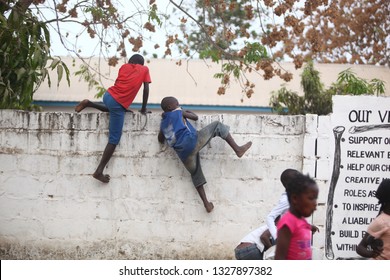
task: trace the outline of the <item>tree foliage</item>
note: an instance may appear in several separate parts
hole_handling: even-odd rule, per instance
[[[278,62],[288,60],[293,61],[296,69],[301,68],[305,60],[313,60],[320,63],[338,63],[390,65],[389,41],[390,27],[390,6],[387,0],[368,0],[364,1],[344,0],[277,0],[252,1],[248,0],[233,0],[229,1],[215,0],[181,1],[170,0],[171,4],[184,16],[181,20],[181,36],[175,34],[176,42],[181,45],[180,50],[190,57],[193,51],[205,58],[210,58],[214,61],[227,60],[238,68],[246,86],[245,77],[246,72],[258,71],[266,79],[278,76],[285,81],[292,80],[292,74],[285,70]],[[246,58],[248,54],[247,47],[257,43],[262,46],[267,54],[249,62]],[[226,89],[228,78],[224,75],[217,75],[221,80],[222,88]],[[230,76],[229,71],[225,71],[222,63],[222,72]],[[220,88],[219,93],[225,92]]]
[[[301,95],[284,87],[273,93],[270,102],[273,111],[279,114],[298,115],[304,115],[310,113],[320,115],[326,115],[332,112],[332,95],[380,95],[385,93],[385,86],[384,81],[377,79],[373,79],[369,81],[359,77],[349,68],[339,73],[337,81],[332,84],[328,89],[325,89],[320,77],[320,73],[315,69],[312,61],[309,61],[304,68],[301,77],[301,86],[304,94]]]
[[[80,0],[70,0],[50,1],[40,0],[40,4],[35,6],[36,12],[58,37],[64,48],[71,54],[84,61],[87,66],[90,66],[88,57],[91,55],[100,57],[104,60],[111,66],[116,66],[120,60],[127,61],[129,51],[134,52],[142,52],[144,47],[144,41],[147,41],[146,33],[156,33],[156,24],[161,26],[164,16],[158,13],[155,1],[146,2],[140,1],[104,0],[94,0],[90,1]],[[95,50],[92,54],[84,51],[85,43],[79,41],[84,41],[85,38],[89,38],[88,48]],[[71,31],[63,31],[63,26],[71,26]],[[100,69],[91,69],[97,73]],[[156,44],[153,48],[160,48]]]
[[[82,60],[85,66],[78,74],[89,80],[100,84],[99,90],[105,88],[100,77],[104,76],[99,66],[91,65],[81,42],[87,36],[94,49],[93,56],[101,58],[111,66],[116,66],[120,60],[127,61],[129,51],[142,53],[147,57],[157,57],[156,50],[163,50],[163,56],[186,59],[197,58],[208,59],[221,64],[221,71],[214,76],[222,81],[217,93],[224,94],[232,79],[238,80],[248,98],[254,93],[254,83],[248,79],[248,73],[257,73],[265,79],[270,79],[276,76],[287,82],[293,78],[292,74],[282,67],[280,61],[293,61],[297,69],[302,67],[303,63],[309,59],[319,62],[390,65],[388,43],[390,31],[389,6],[387,0],[367,0],[363,1],[341,0],[228,0],[167,0],[168,5],[163,6],[162,1],[86,0],[0,0],[1,23],[2,60],[20,53],[14,64],[2,63],[2,80],[0,86],[4,91],[1,98],[8,97],[16,84],[11,76],[19,79],[27,68],[15,63],[22,60],[22,50],[7,48],[8,39],[11,35],[15,47],[23,46],[22,39],[30,47],[26,61],[30,61],[36,74],[26,77],[27,86],[22,88],[32,93],[47,75],[44,67],[50,59],[50,39],[56,36],[68,52]],[[166,35],[165,45],[161,46],[157,43],[148,48],[157,33]],[[66,70],[65,65],[57,61],[49,65],[57,68],[59,72]],[[10,68],[15,74],[5,74]],[[20,102],[26,105],[31,98]],[[16,14],[16,7],[22,7]]]
[[[361,95],[365,94],[374,95],[381,95],[385,93],[385,85],[383,81],[379,79],[371,79],[370,81],[357,77],[355,73],[349,68],[340,73],[338,77],[337,82],[333,84],[329,90],[334,94],[344,95],[346,94]]]
[[[85,62],[84,67],[78,73],[86,79],[86,73],[91,72],[91,76],[99,75],[95,82],[100,81],[101,70],[89,64],[88,58],[82,55],[82,51],[78,46],[78,38],[84,34],[88,34],[93,45],[94,41],[98,50],[97,55],[106,58],[108,64],[114,66],[118,63],[119,57],[126,58],[125,39],[132,45],[132,51],[138,52],[143,45],[143,38],[139,34],[139,29],[154,31],[154,26],[149,23],[139,27],[139,22],[131,20],[141,13],[150,13],[151,19],[159,20],[152,13],[156,13],[156,9],[146,10],[138,9],[135,14],[125,17],[119,10],[121,3],[108,0],[98,0],[94,1],[76,0],[49,1],[41,0],[0,0],[0,15],[0,69],[1,73],[0,88],[0,108],[39,109],[32,105],[34,92],[46,78],[51,86],[49,70],[56,70],[60,82],[64,75],[69,80],[69,69],[60,59],[51,57],[51,39],[53,35],[57,35],[65,49]],[[66,27],[70,25],[72,30],[78,30],[73,38]],[[115,48],[114,55],[110,55],[111,48]],[[133,30],[137,30],[135,34],[131,34]]]
[[[31,12],[28,8],[30,1],[23,1],[10,7],[11,1],[7,3],[1,2],[0,9],[1,10],[0,21],[0,108],[31,109],[38,109],[32,105],[33,94],[46,77],[51,84],[48,69],[57,69],[58,81],[60,81],[65,73],[66,77],[69,78],[68,68],[59,59],[55,59],[50,56],[50,37],[49,32],[45,24],[39,21]]]

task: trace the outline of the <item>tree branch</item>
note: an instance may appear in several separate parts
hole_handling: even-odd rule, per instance
[[[29,7],[33,2],[33,0],[20,0],[16,3],[15,7],[15,11],[16,10],[21,14],[27,13],[26,12]]]
[[[223,53],[226,58],[228,59],[232,59],[241,60],[241,58],[232,54],[228,52],[227,52],[215,43],[213,39],[211,38],[206,29],[202,24],[186,11],[181,7],[181,3],[180,5],[176,3],[172,0],[170,0],[170,4],[171,3],[182,12],[198,25],[201,28],[205,35],[209,43],[210,43],[217,49],[222,53]]]

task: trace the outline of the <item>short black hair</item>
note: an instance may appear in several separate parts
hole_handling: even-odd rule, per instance
[[[169,106],[172,102],[177,100],[176,98],[172,96],[167,96],[169,97],[164,97],[161,102],[161,107],[164,112],[167,112]]]
[[[315,180],[310,177],[309,175],[305,175],[298,172],[294,177],[289,183],[286,188],[287,195],[289,203],[293,194],[298,195],[302,194],[303,193],[312,185],[316,185],[316,184]]]
[[[390,202],[390,179],[383,179],[383,180],[378,187],[376,192],[375,196],[379,201],[379,203],[386,203]]]
[[[298,175],[301,174],[300,172],[294,169],[287,169],[283,171],[280,177],[280,179],[284,187],[287,188],[288,184]]]
[[[143,56],[142,56],[138,54],[133,54],[135,55],[131,56],[128,62],[128,63],[133,64],[145,65],[144,64],[144,60]]]

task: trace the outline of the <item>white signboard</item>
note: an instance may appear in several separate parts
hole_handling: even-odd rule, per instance
[[[379,209],[378,201],[375,197],[375,191],[380,183],[385,178],[390,178],[390,98],[371,96],[334,96],[333,101],[333,112],[331,116],[331,127],[334,138],[331,147],[332,161],[333,165],[328,191],[326,218],[325,255],[327,259],[338,259],[359,257],[356,252],[356,248],[371,221],[377,216]]]

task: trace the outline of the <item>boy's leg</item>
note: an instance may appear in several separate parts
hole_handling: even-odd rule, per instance
[[[252,144],[252,142],[250,141],[245,144],[241,146],[237,145],[237,144],[233,138],[230,133],[229,133],[225,140],[232,148],[235,152],[238,157],[241,158],[245,153],[251,146]]]
[[[191,175],[192,181],[205,207],[207,212],[209,213],[213,210],[214,206],[213,203],[209,202],[205,193],[204,186],[205,183],[206,185],[206,180],[202,171],[200,163],[200,157],[199,153],[194,154],[196,155],[190,155],[184,163],[185,168],[189,171]]]
[[[242,157],[245,153],[251,146],[252,142],[250,141],[245,144],[241,146],[237,145],[237,144],[229,132],[229,126],[225,125],[218,121],[215,121],[198,131],[198,137],[197,144],[194,150],[195,152],[199,152],[204,146],[208,144],[211,139],[217,136],[225,140],[231,147],[235,152],[238,157]]]
[[[96,170],[93,174],[93,177],[98,180],[104,183],[108,183],[110,179],[110,176],[107,174],[103,174],[103,171],[105,167],[109,161],[115,151],[116,145],[109,143],[108,143],[103,153],[103,155],[99,164]]]
[[[107,174],[103,174],[104,169],[106,165],[107,165],[113,154],[117,145],[118,145],[122,134],[123,125],[124,123],[125,109],[118,103],[107,93],[106,93],[103,98],[104,103],[106,104],[107,108],[110,108],[109,115],[109,140],[103,153],[102,158],[96,170],[93,175],[93,177],[105,183],[108,183],[111,177]]]
[[[205,193],[204,189],[204,185],[202,185],[197,187],[196,188],[196,189],[205,207],[207,212],[209,213],[213,210],[214,206],[213,203],[209,202]]]
[[[104,112],[109,112],[108,108],[106,106],[99,104],[94,103],[88,100],[89,99],[85,99],[79,103],[75,108],[76,113],[77,112],[80,112],[87,107],[89,107],[97,109]]]
[[[263,254],[257,247],[255,243],[252,244],[242,243],[236,247],[235,250],[235,256],[237,260],[262,260],[263,258]]]

